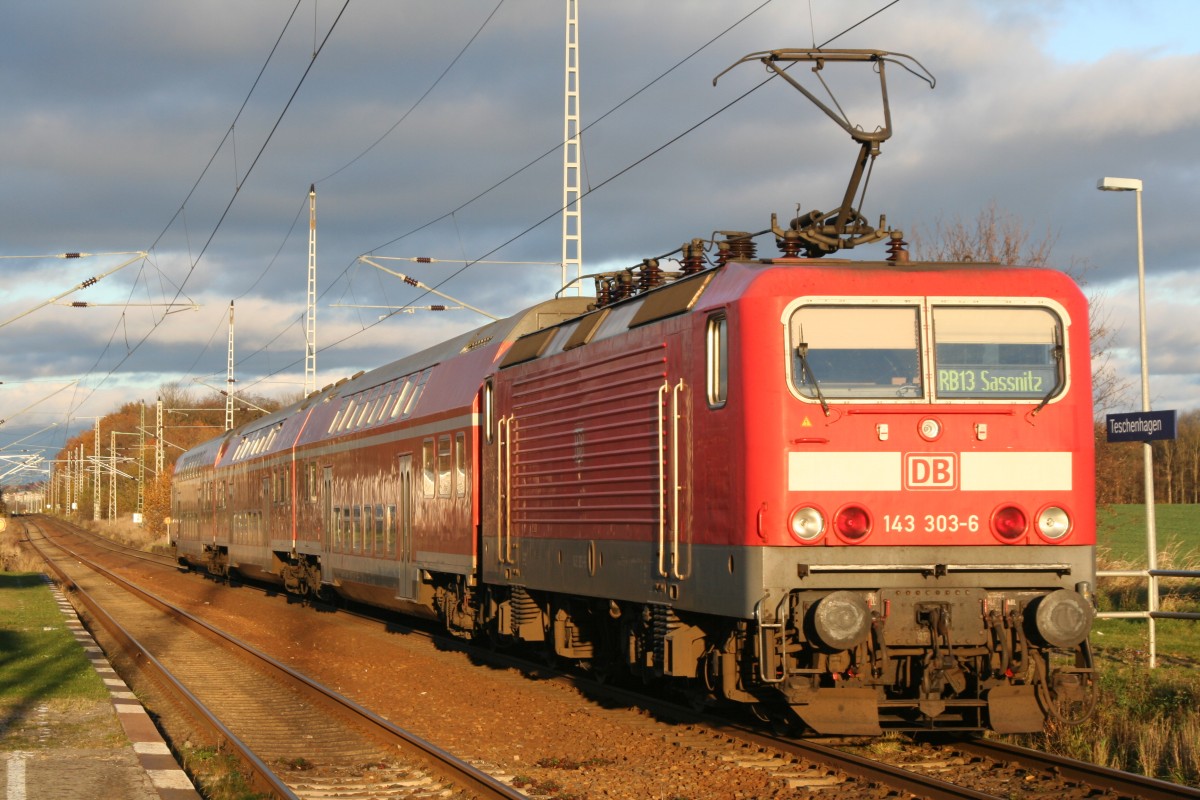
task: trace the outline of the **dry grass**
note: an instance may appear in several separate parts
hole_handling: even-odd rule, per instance
[[[1094,718],[1078,728],[1050,728],[1045,735],[1026,739],[1030,745],[1091,762],[1193,786],[1200,785],[1200,672],[1197,668],[1196,622],[1158,621],[1160,668],[1152,671],[1146,668],[1144,623],[1109,621],[1102,626],[1104,633],[1093,636],[1093,643],[1103,645],[1097,664],[1101,697]],[[1146,610],[1149,584],[1143,577],[1103,578],[1097,593],[1097,606],[1102,610]],[[1161,579],[1160,607],[1164,610],[1200,611],[1200,579]],[[1185,549],[1175,539],[1157,555],[1159,568],[1200,571],[1200,552],[1193,548]],[[1099,570],[1144,570],[1145,563],[1114,558],[1110,549],[1100,547],[1096,553]]]
[[[170,543],[166,536],[158,536],[133,522],[131,515],[124,515],[115,520],[83,521],[77,524],[104,537],[124,545],[148,552],[166,552]]]
[[[21,544],[22,532],[21,526],[8,519],[2,519],[0,527],[0,572],[12,573],[31,572],[35,573],[43,571],[43,562],[30,548]]]
[[[1101,696],[1095,716],[1083,725],[1072,728],[1050,726],[1045,734],[1018,738],[1023,744],[1098,764],[1192,786],[1200,786],[1200,677],[1193,666],[1151,671],[1137,663],[1102,662],[1098,664]]]
[[[1148,592],[1147,579],[1139,577],[1106,577],[1099,585],[1097,600],[1100,610],[1145,610]],[[1160,607],[1164,610],[1192,610],[1187,606],[1195,606],[1200,595],[1200,579],[1160,579]],[[1173,540],[1157,554],[1158,569],[1173,570],[1200,571],[1200,551],[1193,548],[1185,549],[1178,540]],[[1133,561],[1114,557],[1110,548],[1097,546],[1097,571],[1121,571],[1146,569],[1144,561]]]

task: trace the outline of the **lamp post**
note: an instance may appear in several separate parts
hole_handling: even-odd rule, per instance
[[[1131,191],[1135,193],[1136,208],[1138,268],[1139,321],[1142,406],[1142,412],[1150,412],[1149,377],[1146,324],[1145,280],[1142,211],[1142,197],[1143,183],[1142,179],[1105,177],[1098,181],[1097,188],[1103,191]],[[1154,573],[1157,568],[1157,552],[1155,524],[1152,444],[1148,441],[1143,444],[1145,511],[1147,534],[1149,597],[1148,609],[1149,657],[1150,669],[1156,666],[1156,642],[1154,613],[1158,611],[1159,605],[1158,580]]]

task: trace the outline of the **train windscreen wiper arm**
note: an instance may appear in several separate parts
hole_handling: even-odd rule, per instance
[[[801,341],[797,347],[797,353],[801,367],[805,383],[811,383],[815,391],[825,416],[829,416],[830,412],[828,403],[824,396],[807,356],[808,346],[807,342]]]
[[[1054,344],[1051,349],[1051,354],[1055,361],[1055,382],[1049,391],[1032,411],[1030,417],[1036,416],[1065,383],[1065,367],[1064,348],[1059,336],[1058,328],[1054,328],[1053,336]]]

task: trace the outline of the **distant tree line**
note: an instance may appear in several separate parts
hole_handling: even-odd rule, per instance
[[[201,394],[192,392],[175,382],[161,386],[156,402],[129,402],[99,419],[99,455],[95,451],[96,435],[94,426],[69,439],[55,457],[55,486],[47,491],[47,501],[54,499],[62,512],[69,496],[76,507],[75,516],[80,519],[91,519],[95,507],[96,467],[100,469],[99,504],[101,518],[107,518],[113,503],[111,476],[114,464],[117,471],[115,502],[118,517],[127,516],[137,509],[138,475],[144,475],[143,496],[143,526],[156,534],[165,533],[165,521],[170,513],[170,490],[175,460],[184,452],[200,443],[217,436],[224,430],[226,398],[216,392]],[[255,395],[235,399],[234,423],[240,425],[289,404],[299,398],[273,399]],[[162,447],[164,467],[161,474],[155,474],[157,439],[157,401],[163,405]],[[68,470],[73,470],[71,489],[64,486]],[[83,456],[82,470],[77,466],[81,451]]]

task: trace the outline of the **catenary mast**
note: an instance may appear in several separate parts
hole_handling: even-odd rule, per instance
[[[562,283],[564,288],[571,282],[574,294],[581,293],[578,281],[582,274],[581,259],[582,238],[580,200],[581,170],[581,148],[579,122],[578,0],[566,0],[566,27],[563,167],[562,260]],[[571,276],[571,266],[575,272]]]
[[[307,396],[316,390],[316,202],[315,183],[310,188],[309,196],[310,216],[310,225],[308,259],[307,288],[306,327],[305,325],[306,342],[304,395]]]

